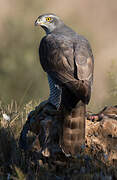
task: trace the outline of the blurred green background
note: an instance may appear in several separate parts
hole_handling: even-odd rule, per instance
[[[112,104],[112,105],[117,104],[117,75],[116,71],[117,67],[117,36],[116,38],[117,30],[117,1],[115,0],[112,1],[108,0],[99,1],[95,0],[92,1],[90,0],[85,1],[81,0],[64,0],[60,1],[54,0],[47,1],[43,0],[39,1],[40,0],[31,1],[33,0],[22,0],[18,1],[14,0],[5,0],[0,2],[0,62],[0,100],[5,103],[9,103],[12,99],[16,100],[20,104],[24,104],[31,100],[47,99],[49,91],[46,74],[43,71],[40,65],[38,55],[38,51],[39,43],[41,39],[44,35],[44,31],[40,28],[34,26],[34,22],[37,17],[41,14],[51,12],[56,14],[62,18],[67,25],[71,26],[74,30],[80,34],[84,35],[89,41],[92,47],[95,59],[94,84],[92,90],[92,97],[88,109],[94,111],[99,110],[102,106]]]

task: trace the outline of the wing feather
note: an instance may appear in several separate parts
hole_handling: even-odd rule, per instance
[[[41,40],[39,51],[40,58],[40,62],[45,72],[47,72],[55,82],[55,83],[60,85],[61,86],[65,86],[72,90],[76,95],[80,93],[79,88],[79,84],[82,85],[82,81],[86,86],[87,92],[83,92],[88,98],[89,101],[90,97],[90,91],[91,85],[93,78],[93,58],[91,50],[87,48],[86,43],[80,43],[80,47],[78,43],[74,43],[68,39],[69,40],[65,41],[62,39],[57,39],[50,35],[49,35],[45,37]],[[83,91],[83,88],[81,88],[82,90]]]
[[[89,84],[92,84],[93,78],[94,61],[94,60],[93,56],[92,51],[89,44],[87,40],[83,41],[81,41],[80,46],[77,44],[75,46],[74,50],[74,54],[75,64],[77,68],[77,76],[79,80],[84,80],[85,82],[85,80],[89,82]]]

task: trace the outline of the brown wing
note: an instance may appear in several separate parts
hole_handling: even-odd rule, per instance
[[[89,82],[90,83],[92,83],[93,79],[94,62],[94,60],[91,48],[87,40],[82,39],[80,42],[80,47],[78,43],[73,46],[75,46],[74,48],[74,52],[75,62],[77,69],[77,73],[78,79],[83,80],[85,80]]]
[[[72,47],[70,47],[66,46],[66,43],[61,40],[62,39],[56,41],[52,35],[48,35],[43,38],[40,44],[39,51],[40,58],[40,62],[45,72],[49,73],[50,72],[56,72],[62,74],[62,73],[66,74],[70,74],[73,75],[73,64],[72,64],[70,59],[73,59]],[[67,43],[69,43],[68,41]]]
[[[57,36],[55,40],[54,36],[49,35],[49,36],[43,38],[40,45],[39,51],[40,57],[40,61],[43,68],[55,81],[55,82],[61,86],[65,86],[69,88],[76,96],[84,96],[83,98],[89,99],[87,100],[87,104],[90,98],[90,87],[93,77],[93,58],[90,56],[91,52],[87,49],[86,44],[87,46],[86,41],[82,46],[82,41],[81,44],[75,43],[75,46],[71,39],[63,37],[57,39]],[[84,83],[85,80],[86,82],[86,87],[84,91],[83,87],[84,89],[84,84],[82,84],[82,79]],[[87,87],[87,92],[84,92],[85,91]]]

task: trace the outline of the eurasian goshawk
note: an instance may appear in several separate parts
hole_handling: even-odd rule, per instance
[[[42,38],[39,49],[40,62],[44,70],[47,74],[50,88],[50,95],[48,100],[51,104],[55,105],[58,110],[62,106],[69,111],[74,108],[79,101],[85,104],[88,104],[90,99],[91,93],[91,87],[93,79],[94,60],[91,48],[89,43],[87,39],[73,31],[72,29],[65,25],[59,17],[54,14],[49,13],[39,16],[35,22],[35,26],[40,25],[45,31],[47,35]],[[73,138],[71,135],[71,140],[68,144],[68,148],[71,142],[74,143],[74,138],[76,142],[76,134],[76,130]],[[69,137],[69,132],[72,136],[72,130],[75,128],[72,126],[66,134],[66,138]],[[70,124],[66,122],[67,130]],[[75,127],[77,127],[77,120],[75,120]],[[64,128],[63,133],[64,135]]]

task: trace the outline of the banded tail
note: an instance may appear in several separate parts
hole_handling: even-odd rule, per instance
[[[85,116],[86,108],[86,104],[84,104],[81,100],[76,104],[75,108],[72,109],[70,113],[66,113],[64,116],[63,132],[62,143],[62,149],[63,149],[65,153],[75,155],[79,152],[81,151],[82,147],[85,143]]]

